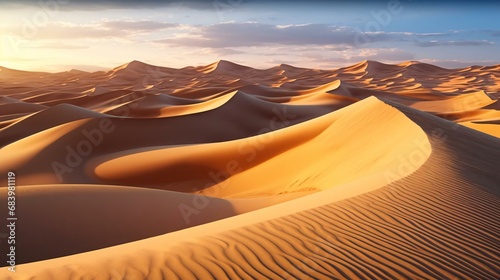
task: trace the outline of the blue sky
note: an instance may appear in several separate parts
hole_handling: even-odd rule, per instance
[[[170,1],[148,0],[144,1],[94,0],[83,1],[69,0],[29,0],[7,1],[0,0],[0,66],[30,70],[64,71],[73,68],[87,70],[97,70],[109,68],[134,60],[171,67],[206,64],[223,59],[259,68],[266,68],[282,63],[314,68],[337,68],[368,59],[390,63],[417,60],[447,67],[461,67],[472,64],[490,65],[500,63],[500,5],[492,1],[445,1],[438,4],[427,1],[392,0],[355,2],[351,1],[270,1],[256,0]]]

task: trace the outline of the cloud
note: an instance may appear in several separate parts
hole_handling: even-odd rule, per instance
[[[180,27],[180,24],[153,21],[147,20],[136,21],[130,20],[101,20],[103,21],[86,24],[76,24],[65,22],[51,22],[44,26],[38,26],[28,23],[20,27],[0,28],[7,33],[16,34],[27,39],[84,39],[93,38],[97,39],[102,38],[121,38],[134,35],[173,28]]]
[[[267,4],[277,4],[296,5],[301,4],[310,6],[313,5],[330,5],[330,7],[335,7],[341,5],[353,5],[353,6],[369,4],[387,5],[388,0],[362,0],[358,1],[346,0],[309,0],[305,2],[301,0],[290,0],[286,1],[270,0],[144,0],[140,1],[136,0],[18,0],[14,1],[8,0],[0,0],[0,7],[17,7],[21,5],[38,6],[48,3],[57,4],[63,9],[68,10],[91,10],[114,9],[124,9],[151,8],[175,6],[184,7],[201,10],[214,9],[215,6],[236,8],[242,4],[258,5]],[[468,5],[468,1],[459,1],[445,0],[438,3],[447,6],[454,5]],[[431,5],[436,5],[436,1],[426,0],[421,0],[416,3],[411,3],[415,7],[422,6],[427,7]],[[497,7],[498,5],[495,1],[487,0],[476,0],[472,5],[488,4]]]
[[[90,46],[85,46],[68,44],[57,42],[59,43],[40,44],[35,45],[29,48],[51,49],[60,49],[69,50],[84,49],[88,49],[89,47]]]
[[[453,31],[449,33],[436,32],[428,33],[408,33],[417,37],[441,37],[448,36],[458,33],[455,31]]]
[[[494,45],[495,43],[490,41],[484,40],[467,40],[447,41],[438,41],[432,40],[434,41],[428,41],[422,42],[418,41],[417,40],[416,45],[422,47],[426,47],[447,46],[473,46],[490,45]]]
[[[247,54],[249,53],[247,52],[233,49],[229,48],[215,48],[217,49],[209,48],[205,48],[201,49],[193,49],[185,50],[183,54],[184,55],[200,55],[205,57],[210,56],[223,57],[232,55]]]
[[[22,30],[22,35],[29,39],[71,39],[94,38],[99,38],[122,37],[128,34],[125,30],[119,30],[104,28],[99,25],[78,25],[55,22],[42,27],[30,26],[25,26]]]
[[[37,7],[50,3],[53,5],[57,5],[58,9],[67,10],[83,10],[87,11],[109,9],[134,9],[147,8],[170,7],[182,7],[201,10],[214,9],[231,9],[236,8],[243,4],[257,5],[268,4],[281,4],[285,2],[274,0],[186,0],[144,0],[140,1],[134,0],[18,0],[14,1],[6,0],[0,0],[0,7],[5,8],[24,6],[33,6]],[[306,4],[309,5],[318,5],[318,4],[334,6],[338,4],[352,4],[352,1],[346,0],[309,0]],[[285,4],[290,5],[304,4],[304,0],[288,0]],[[358,5],[361,2],[372,3],[375,1],[363,0],[365,1],[357,1]],[[388,0],[379,0],[384,5]]]
[[[500,37],[500,30],[494,30],[496,31],[491,31],[491,36]]]
[[[241,54],[245,54],[245,52],[229,48],[217,48],[215,49],[208,49],[207,53],[212,54],[214,54],[220,56],[234,55]]]
[[[394,48],[387,49],[370,49],[362,50],[358,56],[354,59],[355,61],[362,60],[370,60],[393,61],[405,61],[412,60],[416,57],[413,53]],[[351,59],[352,62],[352,56]]]
[[[99,25],[107,29],[117,30],[138,31],[152,31],[166,29],[179,27],[180,24],[161,22],[146,20],[137,21],[129,20],[113,20],[109,21],[105,21]]]
[[[193,0],[145,0],[141,1],[131,0],[57,0],[20,0],[14,1],[4,0],[0,0],[0,6],[6,8],[16,8],[20,6],[44,7],[44,6],[61,10],[91,11],[94,10],[117,9],[128,9],[149,8],[166,7],[173,6],[186,7],[196,9],[200,9],[213,8],[213,4],[212,1]]]
[[[333,26],[325,24],[305,24],[275,25],[262,23],[252,22],[239,23],[235,22],[228,22],[198,27],[189,32],[177,37],[158,40],[154,42],[178,46],[182,46],[208,48],[216,48],[282,45],[295,46],[305,45],[338,46],[359,46],[377,42],[415,41],[417,38],[442,37],[448,36],[452,33],[423,33],[401,32],[364,32],[355,27],[341,26]]]
[[[309,58],[309,60],[319,63],[349,63],[358,62],[364,60],[370,60],[385,61],[396,62],[412,60],[416,57],[413,53],[402,50],[395,48],[372,48],[354,49],[333,53],[329,56],[326,56],[325,53],[321,53],[305,54],[305,57]]]
[[[348,27],[331,26],[323,24],[280,25],[274,25],[259,23],[237,23],[231,22],[211,25],[201,27],[187,36],[158,40],[155,42],[181,46],[219,48],[257,46],[278,44],[289,45],[319,45],[342,44],[354,45],[358,42],[360,34],[355,29]],[[381,37],[377,34],[377,39]]]

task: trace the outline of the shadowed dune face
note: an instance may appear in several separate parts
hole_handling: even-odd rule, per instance
[[[17,231],[16,241],[22,244],[17,251],[19,264],[69,255],[103,248],[138,240],[186,228],[186,221],[177,207],[182,204],[203,203],[208,204],[202,213],[189,218],[189,225],[194,226],[215,220],[226,218],[237,214],[229,201],[213,198],[199,198],[186,194],[129,188],[92,185],[64,185],[56,186],[41,185],[22,188],[16,193],[21,203],[17,212],[20,222]],[[2,193],[2,200],[6,200],[5,193]]]
[[[447,69],[414,61],[391,65],[368,60],[345,68],[326,70],[300,68],[284,64],[268,69],[256,69],[223,60],[206,66],[172,69],[134,61],[111,70],[92,73],[77,71],[57,73],[27,72],[1,68],[0,77],[0,173],[16,172],[19,227],[18,272],[14,279],[37,279],[79,277],[106,279],[294,278],[330,278],[493,279],[499,277],[498,221],[500,137],[500,66]],[[7,243],[0,242],[0,249],[7,251]],[[0,192],[0,200],[6,201],[6,192]],[[0,219],[6,219],[6,213],[0,211]]]

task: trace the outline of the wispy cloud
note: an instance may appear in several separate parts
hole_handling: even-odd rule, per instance
[[[66,10],[84,11],[110,9],[139,9],[165,7],[182,7],[206,11],[208,9],[226,8],[230,6],[236,7],[242,4],[254,4],[258,5],[265,4],[282,4],[282,1],[264,0],[190,0],[143,0],[139,1],[135,0],[54,0],[54,2],[59,5],[61,9]],[[18,7],[22,5],[27,6],[39,6],[44,3],[50,1],[30,0],[18,0],[14,1],[6,0],[0,0],[0,6],[8,8],[11,7]],[[333,5],[345,3],[352,3],[352,1],[346,0],[308,0],[307,5],[320,4],[329,4]],[[286,5],[295,5],[305,3],[301,0],[287,0]],[[373,3],[374,1],[364,0],[357,3],[362,2]],[[385,4],[388,0],[379,0]]]
[[[216,48],[257,46],[278,44],[289,45],[318,45],[345,44],[354,45],[359,35],[355,29],[349,27],[335,26],[331,26],[323,24],[280,25],[273,25],[253,22],[245,23],[236,23],[232,22],[203,26],[192,32],[186,36],[158,40],[155,42],[181,46],[204,47]]]
[[[12,34],[17,34],[32,39],[50,39],[48,40],[71,39],[98,38],[122,38],[128,36],[180,27],[180,24],[145,20],[136,21],[132,20],[100,20],[102,21],[85,24],[78,24],[67,22],[51,22],[44,26],[24,25],[20,28],[15,26],[4,26],[0,28],[0,31]]]
[[[434,40],[432,41],[416,42],[416,45],[422,47],[427,47],[448,46],[473,46],[490,45],[494,45],[495,43],[490,41],[484,40],[467,40],[447,41],[438,41]]]
[[[495,30],[497,31],[492,31],[491,34],[491,36],[500,37],[500,30]]]
[[[224,23],[202,26],[180,36],[158,40],[154,42],[178,46],[202,47],[209,48],[241,47],[271,45],[321,45],[325,46],[330,45],[343,45],[358,46],[378,42],[407,41],[413,41],[419,38],[447,37],[451,33],[423,33],[401,32],[364,32],[354,27],[342,26],[332,26],[325,24],[302,24],[276,25],[253,22],[236,23],[236,22]]]
[[[51,5],[57,5],[58,9],[65,10],[85,11],[92,10],[115,9],[126,9],[149,8],[175,6],[187,7],[195,9],[205,9],[213,6],[212,1],[194,0],[143,0],[141,1],[129,0],[65,0],[54,0]],[[43,5],[45,1],[33,0],[20,0],[14,1],[4,0],[0,0],[0,6],[7,8],[11,7],[16,8],[20,6],[38,6]]]
[[[55,49],[68,50],[87,49],[90,47],[88,46],[76,45],[63,43],[61,42],[56,42],[58,43],[54,43],[38,44],[34,45],[28,48],[50,49]]]
[[[216,55],[221,56],[235,55],[240,54],[246,54],[244,53],[246,52],[237,50],[230,48],[217,48],[215,49],[204,49],[204,52],[208,54]]]
[[[370,60],[389,61],[396,62],[412,60],[415,58],[415,54],[395,48],[367,48],[357,49],[353,48],[353,49],[346,50],[332,54],[327,54],[320,52],[305,54],[305,58],[318,63],[351,63],[358,62],[364,60]]]
[[[117,31],[121,30],[130,31],[145,31],[143,32],[152,31],[166,29],[179,27],[181,24],[174,23],[160,22],[148,20],[142,20],[138,21],[130,20],[107,20],[100,23],[100,27]]]

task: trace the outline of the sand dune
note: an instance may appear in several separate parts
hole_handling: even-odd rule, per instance
[[[98,179],[87,175],[86,165],[90,159],[106,154],[118,152],[127,153],[127,150],[138,149],[166,145],[186,145],[233,140],[258,135],[265,131],[272,131],[308,120],[327,112],[329,107],[319,108],[312,106],[295,106],[271,103],[243,93],[236,93],[221,106],[214,110],[207,111],[202,114],[192,114],[180,117],[164,118],[147,118],[143,119],[133,118],[106,117],[88,118],[74,121],[48,129],[24,138],[2,148],[0,154],[5,161],[0,164],[0,170],[5,171],[13,169],[26,175],[18,179],[20,184],[83,183],[99,183]],[[64,164],[66,162],[74,162],[81,167],[73,170],[71,166],[62,178],[58,178],[54,171],[53,162]],[[33,149],[33,143],[48,143],[44,149]],[[21,161],[15,160],[20,157],[17,151],[24,151],[25,159]],[[83,145],[81,155],[76,155],[79,145]],[[8,127],[13,131],[20,122]],[[49,145],[50,141],[58,141],[59,145]],[[57,120],[57,115],[51,114],[51,119]],[[44,161],[49,164],[42,164],[34,159]],[[241,118],[242,115],[252,116],[252,118]],[[131,130],[137,137],[130,137]],[[21,127],[18,129],[25,133],[26,129]],[[7,142],[14,137],[6,138]],[[39,125],[33,129],[39,130]]]
[[[189,279],[213,277],[218,278],[321,278],[325,277],[348,278],[470,278],[488,279],[496,277],[499,262],[497,238],[498,190],[494,155],[480,159],[475,156],[478,151],[451,153],[470,145],[467,139],[474,138],[474,148],[484,152],[490,151],[498,146],[499,140],[462,128],[418,112],[398,106],[407,116],[421,126],[427,134],[432,145],[432,153],[422,166],[408,176],[377,190],[366,192],[370,182],[350,185],[350,188],[364,188],[365,195],[339,197],[336,188],[228,219],[146,240],[74,256],[20,266],[21,277],[56,275],[60,277],[77,277],[85,275],[104,279],[111,277],[139,279],[147,277],[152,279],[161,277]],[[481,179],[465,176],[459,170],[477,168],[489,175]],[[436,179],[433,185],[426,183],[429,177]],[[462,137],[462,141],[448,141]],[[457,214],[464,219],[456,219]]]
[[[16,172],[18,211],[16,274],[0,269],[0,279],[433,279],[499,279],[500,185],[499,169],[500,127],[499,86],[500,66],[447,69],[414,61],[391,65],[369,60],[344,68],[328,70],[309,69],[283,64],[267,69],[257,69],[222,60],[209,65],[174,69],[134,61],[110,70],[91,73],[74,70],[60,73],[26,72],[0,67],[0,173]],[[0,242],[1,251],[8,250],[6,242]],[[6,201],[6,191],[2,191],[0,199]]]
[[[464,113],[477,110],[487,106],[496,102],[497,101],[490,97],[483,91],[479,91],[479,92],[463,94],[442,100],[424,101],[415,102],[411,106],[422,111],[430,112],[436,114],[446,115],[453,114]]]
[[[1,140],[0,145],[4,145],[21,139],[56,126],[78,120],[102,117],[103,115],[91,110],[67,104],[61,104],[39,111],[38,113],[30,115],[23,119],[15,123],[0,130],[0,134]]]
[[[258,200],[225,200],[175,192],[170,192],[118,186],[88,185],[38,185],[19,188],[16,195],[23,204],[16,215],[23,221],[18,230],[17,242],[24,244],[17,251],[19,263],[34,262],[103,248],[151,237],[218,220],[257,209],[297,197],[292,195],[275,198],[265,198]],[[196,215],[187,215],[183,207],[193,207],[198,204],[207,206]],[[5,193],[2,193],[2,200],[6,200]]]
[[[42,105],[29,103],[21,102],[17,102],[13,103],[5,104],[0,105],[0,110],[6,115],[16,114],[23,113],[31,113],[39,111],[47,108],[48,107]]]
[[[321,190],[357,179],[363,178],[377,172],[397,170],[397,157],[410,152],[422,146],[423,151],[416,164],[421,164],[425,159],[427,151],[425,135],[416,127],[407,124],[407,120],[388,108],[379,108],[376,99],[371,98],[343,109],[288,128],[248,138],[227,142],[175,147],[168,146],[137,150],[125,154],[121,152],[106,156],[93,162],[91,167],[97,177],[105,182],[127,182],[141,186],[187,192],[196,189],[208,194],[214,192],[220,197],[236,197],[263,196],[294,192],[302,190]],[[361,146],[374,153],[366,153],[362,159],[350,157]],[[399,137],[384,138],[394,129],[401,131]],[[369,112],[379,112],[382,118],[373,117]],[[303,162],[315,162],[309,167],[304,167]],[[366,137],[356,139],[361,130]],[[214,177],[221,180],[220,184],[215,184]]]

